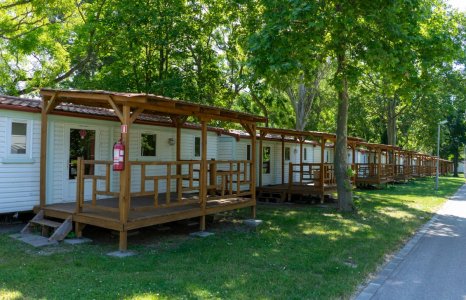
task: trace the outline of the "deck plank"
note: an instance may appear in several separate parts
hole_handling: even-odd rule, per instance
[[[203,212],[199,203],[188,203],[184,205],[170,206],[166,207],[162,206],[153,209],[137,210],[130,210],[126,226],[120,222],[118,212],[107,211],[89,206],[84,207],[80,213],[75,212],[76,206],[74,202],[68,203],[58,203],[46,205],[44,208],[45,215],[61,219],[65,219],[70,216],[73,216],[73,221],[81,223],[120,231],[125,229],[128,230],[192,218],[202,216]],[[236,197],[236,198],[207,199],[206,213],[210,214],[247,207],[255,205],[251,198]],[[153,201],[153,196],[140,196],[131,198],[131,208],[144,207],[150,206]],[[100,199],[96,201],[97,205],[105,207],[118,208],[118,198],[113,197],[111,198]],[[199,199],[195,197],[188,198],[186,194],[184,199]],[[91,200],[84,202],[87,204],[92,204]],[[159,199],[166,199],[162,195]]]

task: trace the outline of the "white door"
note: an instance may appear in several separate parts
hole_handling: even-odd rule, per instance
[[[67,170],[66,175],[64,193],[64,200],[67,202],[71,202],[76,200],[76,187],[77,161],[78,157],[88,160],[93,160],[98,159],[98,137],[99,136],[97,128],[81,126],[67,128],[65,132],[65,152],[68,158],[66,166]],[[92,198],[92,179],[85,179],[85,186],[84,197],[87,201]],[[94,165],[85,165],[85,174],[90,175],[94,174]]]

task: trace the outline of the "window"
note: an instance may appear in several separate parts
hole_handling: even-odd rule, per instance
[[[285,147],[284,152],[284,159],[287,161],[291,160],[290,159],[290,147]]]
[[[270,166],[271,152],[271,148],[269,147],[264,147],[263,150],[262,170],[263,174],[270,174]]]
[[[194,144],[194,156],[196,157],[200,157],[201,155],[201,138],[199,137],[195,137]]]
[[[329,151],[327,150],[325,150],[325,162],[328,163],[329,161]]]
[[[247,150],[246,148],[247,152],[247,159],[248,161],[251,160],[251,145],[247,145]]]
[[[27,122],[22,122],[12,121],[11,124],[11,135],[10,150],[10,154],[14,155],[21,154],[26,154],[27,152]]]
[[[304,148],[304,160],[307,160],[307,148]]]
[[[5,147],[5,158],[1,160],[4,163],[12,163],[21,162],[19,163],[33,162],[32,157],[32,121],[28,120],[12,119],[8,119],[6,128]]]
[[[71,128],[70,133],[69,166],[69,179],[75,179],[77,175],[77,161],[79,157],[86,160],[95,160],[95,142],[96,132],[95,130],[79,129],[75,129]],[[84,172],[85,175],[94,175],[94,165],[90,164],[86,164]]]
[[[156,156],[156,134],[143,134],[145,133],[141,134],[141,156],[146,157],[152,157]]]

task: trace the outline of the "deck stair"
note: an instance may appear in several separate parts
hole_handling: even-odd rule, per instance
[[[41,227],[41,236],[47,236],[52,228],[53,232],[48,239],[50,241],[62,241],[68,234],[72,229],[72,218],[71,216],[62,222],[54,221],[46,218],[43,209],[35,215],[33,219],[30,220],[26,226],[22,229],[21,234],[26,234],[31,232],[33,227]]]

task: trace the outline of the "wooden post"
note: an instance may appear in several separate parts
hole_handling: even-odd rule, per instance
[[[129,160],[130,142],[130,107],[126,105],[123,107],[121,129],[121,143],[125,146],[124,159],[124,170],[120,172],[120,189],[119,202],[120,224],[122,225],[122,229],[120,230],[119,245],[119,251],[127,251],[127,229],[126,229],[128,218],[129,211],[130,193],[130,164]]]
[[[77,165],[76,184],[76,206],[75,211],[76,213],[80,213],[82,211],[81,204],[81,192],[82,188],[81,185],[82,169],[82,157],[78,157],[77,161]]]
[[[302,184],[303,180],[303,149],[304,137],[300,137],[300,141],[299,139],[300,145],[300,177],[300,184]]]
[[[252,218],[255,219],[256,217],[256,124],[253,124],[249,127],[251,127],[251,164],[250,168],[251,184],[250,191],[251,189],[251,196],[253,201],[253,205],[251,209]],[[262,169],[261,167],[260,170]]]
[[[378,177],[377,183],[380,184],[381,174],[381,166],[382,168],[381,159],[381,148],[379,147],[377,147],[377,170],[378,168],[377,175],[377,179]]]
[[[408,179],[412,177],[413,173],[412,164],[412,154],[408,152],[406,152],[406,164],[408,168],[409,173],[409,177]]]
[[[46,164],[47,141],[48,137],[47,136],[48,121],[47,114],[48,101],[44,96],[43,98],[41,114],[41,133],[40,156],[40,206],[41,208],[45,207],[46,203],[46,183],[47,185],[46,178],[46,170],[47,162]]]
[[[263,164],[263,139],[262,132],[260,133],[259,142],[259,187],[262,187],[262,182]]]
[[[209,172],[209,184],[211,188],[208,191],[209,195],[210,195],[214,196],[216,192],[217,178],[217,164],[215,163],[215,159],[212,159],[209,163],[208,174]],[[237,182],[239,183],[239,178],[238,176]]]
[[[284,169],[285,163],[285,137],[286,136],[282,135],[281,146],[282,155],[281,160],[281,170],[282,184],[286,183],[285,182],[284,178],[285,174],[285,167]]]
[[[324,202],[324,175],[325,177],[324,170],[324,165],[325,147],[326,139],[327,138],[323,137],[321,139],[321,153],[320,170],[320,174],[319,183],[321,191],[320,200],[321,204],[322,203]]]
[[[355,159],[356,153],[356,145],[354,142],[352,145],[352,165],[353,171],[356,171],[356,157]],[[353,173],[354,174],[353,179],[353,184],[357,183],[356,182],[356,175],[357,174]]]
[[[206,218],[206,209],[207,187],[207,130],[207,119],[201,119],[201,126],[202,130],[201,137],[201,155],[200,178],[199,182],[200,184],[200,200],[201,204],[202,214],[200,218],[200,231],[204,231],[206,226],[205,222]]]
[[[179,162],[181,161],[181,121],[178,119],[175,120],[176,126],[176,161]],[[177,177],[177,195],[180,195],[180,187],[182,190],[182,182],[181,178]],[[177,176],[181,175],[182,171],[182,166],[179,164],[177,164],[176,171]]]

